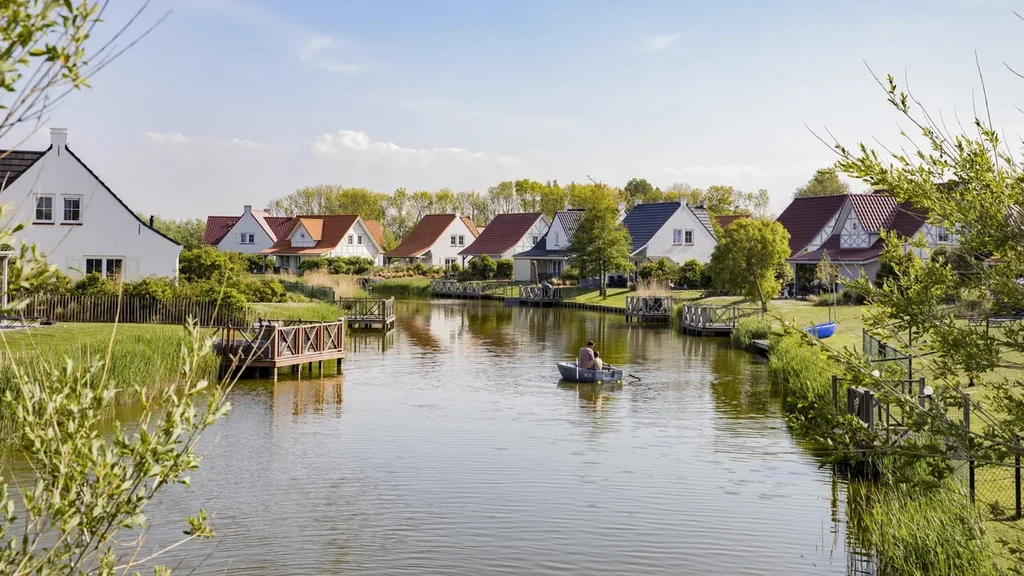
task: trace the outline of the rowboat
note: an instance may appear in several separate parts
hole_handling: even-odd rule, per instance
[[[557,366],[562,379],[569,382],[584,383],[613,382],[618,383],[622,381],[624,371],[605,364],[602,370],[579,368],[577,362],[558,362]]]
[[[824,339],[833,336],[837,326],[835,322],[826,322],[809,327],[806,329],[809,334],[819,339]]]

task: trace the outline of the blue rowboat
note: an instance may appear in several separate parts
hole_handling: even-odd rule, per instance
[[[584,369],[578,368],[577,362],[559,362],[557,365],[562,380],[569,382],[582,383],[588,383],[611,382],[618,383],[622,381],[624,371],[605,364],[602,370]]]
[[[806,329],[807,332],[819,339],[824,339],[833,336],[837,326],[836,322],[827,322],[812,326]]]

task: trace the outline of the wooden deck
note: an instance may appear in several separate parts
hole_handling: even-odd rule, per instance
[[[395,328],[396,317],[395,312],[395,298],[384,299],[354,298],[337,300],[336,302],[342,310],[347,326],[352,329],[377,330],[387,332]]]
[[[676,298],[665,296],[627,296],[625,312],[627,323],[635,320],[640,323],[669,323],[677,302]]]
[[[284,321],[262,321],[247,328],[233,327],[221,327],[216,347],[222,358],[222,367],[225,373],[253,368],[258,372],[270,368],[276,381],[278,368],[290,366],[295,372],[304,364],[308,364],[311,372],[315,363],[322,374],[324,361],[334,361],[340,374],[345,355],[345,322],[341,320],[324,323],[292,323]]]
[[[687,334],[706,336],[729,336],[742,318],[760,316],[762,312],[759,307],[747,306],[715,306],[684,304],[680,318],[680,328]]]
[[[584,287],[572,286],[546,287],[543,286],[533,285],[531,286],[518,286],[518,302],[520,305],[537,306],[555,306],[564,301],[573,298],[577,295],[591,291],[593,289]]]
[[[431,294],[438,297],[466,299],[484,299],[503,300],[508,297],[518,296],[518,286],[512,282],[506,281],[469,281],[465,282],[454,280],[441,279],[443,280],[432,280],[430,286]]]

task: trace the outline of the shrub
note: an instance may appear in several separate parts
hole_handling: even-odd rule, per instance
[[[705,266],[695,259],[689,259],[679,267],[678,284],[688,288],[701,288],[705,287],[702,281]]]
[[[510,280],[514,277],[514,261],[510,259],[499,259],[495,265],[495,278]]]
[[[117,290],[116,285],[108,280],[103,276],[97,273],[92,273],[85,276],[74,284],[71,291],[75,295],[91,295],[102,296],[117,295]]]
[[[815,306],[850,305],[862,305],[866,300],[865,295],[859,291],[851,289],[844,289],[834,293],[822,293],[816,296],[811,296],[807,298]]]
[[[416,275],[420,276],[424,276],[427,272],[427,268],[422,261],[417,261],[413,267],[413,271]]]
[[[641,279],[647,281],[649,280],[664,284],[668,284],[678,279],[679,275],[678,267],[675,263],[661,257],[657,262],[647,262],[640,266],[639,273]]]
[[[327,269],[330,264],[327,258],[319,257],[314,257],[310,258],[306,258],[301,261],[298,266],[298,270],[302,275],[310,271]]]
[[[286,291],[282,284],[276,279],[269,280],[265,279],[253,280],[242,283],[239,287],[240,293],[245,297],[248,302],[281,302],[285,301],[286,295]]]
[[[562,270],[561,279],[565,281],[574,281],[578,282],[580,278],[578,269],[571,266],[567,266]]]
[[[458,262],[453,262],[448,268],[448,273],[454,275],[458,275],[462,271],[462,267],[460,266]]]
[[[220,282],[231,282],[239,280],[244,271],[242,262],[238,258],[219,251],[212,247],[208,246],[200,249],[182,251],[179,260],[179,272],[183,280],[191,282],[212,280]]]
[[[469,263],[466,270],[469,279],[474,280],[489,280],[495,276],[497,266],[494,260],[487,255],[474,257]]]
[[[751,345],[754,340],[764,340],[769,338],[772,330],[772,324],[764,319],[752,317],[748,317],[740,320],[731,334],[731,342],[735,345],[741,347],[747,347]]]
[[[157,277],[150,277],[141,279],[137,281],[124,283],[123,288],[123,292],[124,296],[129,297],[150,298],[160,300],[169,299],[173,297],[177,289],[175,285],[170,279]]]

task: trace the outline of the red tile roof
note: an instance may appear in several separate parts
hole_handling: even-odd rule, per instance
[[[889,225],[895,215],[897,204],[892,196],[882,193],[873,193],[871,194],[852,194],[848,196],[853,206],[854,211],[862,229],[869,232],[877,232]]]
[[[218,245],[241,217],[235,216],[209,216],[206,223],[203,241],[204,245]]]
[[[472,244],[462,250],[459,254],[473,256],[486,254],[491,255],[502,254],[514,248],[530,230],[539,219],[543,218],[543,213],[518,213],[516,214],[499,214],[489,223]]]
[[[269,226],[272,232],[271,238],[275,241],[290,232],[293,218],[285,216],[265,216],[263,219]]]
[[[469,229],[474,236],[474,237],[478,236],[483,229],[483,227],[477,227],[472,219],[468,216],[463,215],[461,218],[464,223]]]
[[[386,254],[387,257],[393,257],[406,258],[417,257],[428,251],[454,220],[456,216],[455,214],[430,214],[425,216],[408,232],[399,245]],[[475,226],[470,229],[474,237],[476,236]]]
[[[379,247],[383,248],[385,243],[385,238],[383,228],[379,221],[374,221],[364,220],[363,223],[368,232],[373,238]]]
[[[261,251],[264,254],[319,255],[328,253],[337,247],[341,242],[358,218],[357,215],[305,215],[292,218],[287,232],[279,237],[271,248]],[[313,247],[292,247],[289,237],[294,228],[300,221],[304,223],[304,226],[311,236],[318,240]]]
[[[826,196],[795,198],[777,219],[790,234],[790,245],[791,253],[795,254],[808,245],[829,221],[843,206],[849,195],[836,195]]]
[[[751,217],[750,215],[744,214],[730,214],[728,215],[720,215],[712,217],[715,223],[723,230],[725,229],[734,222],[738,220]]]

